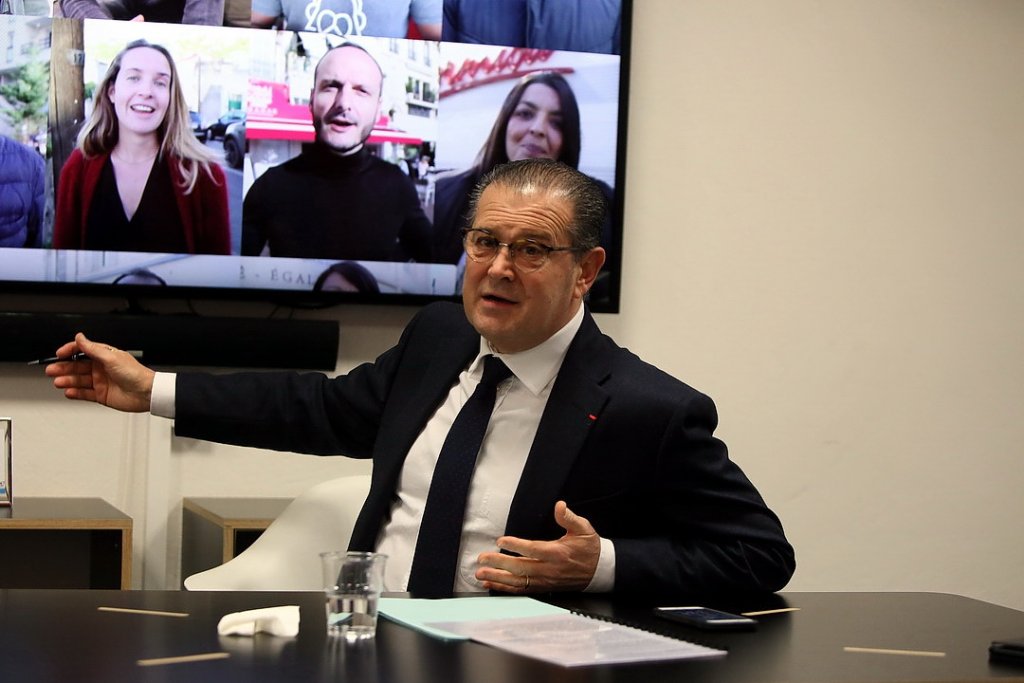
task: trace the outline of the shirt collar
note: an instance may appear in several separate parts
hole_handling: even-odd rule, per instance
[[[558,372],[570,345],[582,323],[584,314],[584,306],[580,305],[577,311],[566,325],[542,343],[530,349],[518,353],[506,354],[493,352],[486,339],[480,337],[480,351],[469,368],[469,373],[477,375],[482,375],[482,358],[487,355],[494,355],[502,360],[509,368],[520,382],[534,395],[539,395],[550,386]]]

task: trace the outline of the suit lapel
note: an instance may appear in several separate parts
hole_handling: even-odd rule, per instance
[[[600,343],[603,337],[588,311],[579,331],[571,344],[557,377],[543,414],[510,510],[505,532],[510,535],[534,539],[550,537],[553,520],[554,503],[558,500],[566,479],[580,452],[593,424],[599,417],[608,400],[607,392],[601,387],[610,372],[609,356],[606,345]]]
[[[423,330],[423,338],[406,344],[402,350],[401,370],[391,389],[387,414],[381,425],[374,453],[371,489],[353,530],[351,548],[364,550],[373,548],[397,491],[398,482],[406,457],[414,442],[461,372],[479,349],[479,336],[467,323],[464,329],[453,329],[445,334],[433,329]]]
[[[380,452],[385,457],[388,480],[397,484],[397,478],[406,457],[413,444],[462,371],[479,350],[479,335],[454,333],[450,335],[436,337],[428,348],[418,345],[417,356],[410,366],[412,371],[394,386],[393,394],[401,395],[398,411],[388,443]]]

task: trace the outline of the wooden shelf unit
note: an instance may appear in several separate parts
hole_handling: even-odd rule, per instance
[[[0,546],[3,550],[0,560],[0,588],[64,588],[131,589],[132,519],[100,498],[16,497],[12,506],[0,508]]]

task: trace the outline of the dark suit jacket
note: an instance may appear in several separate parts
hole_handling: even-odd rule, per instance
[[[718,419],[711,399],[644,362],[603,335],[588,312],[557,377],[510,509],[506,533],[527,539],[554,540],[564,533],[553,521],[554,502],[563,498],[572,510],[590,520],[599,534],[614,541],[616,553],[615,592],[659,597],[778,590],[787,583],[795,567],[794,555],[778,519],[739,468],[729,460],[724,444],[712,435]],[[249,446],[318,454],[338,454],[373,459],[372,485],[352,535],[352,549],[371,550],[388,515],[406,454],[422,428],[479,349],[479,338],[458,305],[442,303],[425,307],[407,326],[398,344],[375,360],[333,380],[318,374],[244,373],[227,376],[180,374],[177,381],[176,430],[179,435]]]

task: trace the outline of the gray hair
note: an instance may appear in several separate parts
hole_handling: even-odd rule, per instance
[[[572,207],[573,220],[569,227],[572,246],[580,252],[585,252],[600,246],[603,223],[608,210],[607,203],[601,190],[595,181],[585,174],[561,162],[539,158],[520,160],[498,165],[482,177],[470,195],[469,208],[470,225],[475,217],[479,200],[485,189],[493,184],[524,194],[542,187],[553,197],[563,197],[569,201]]]

